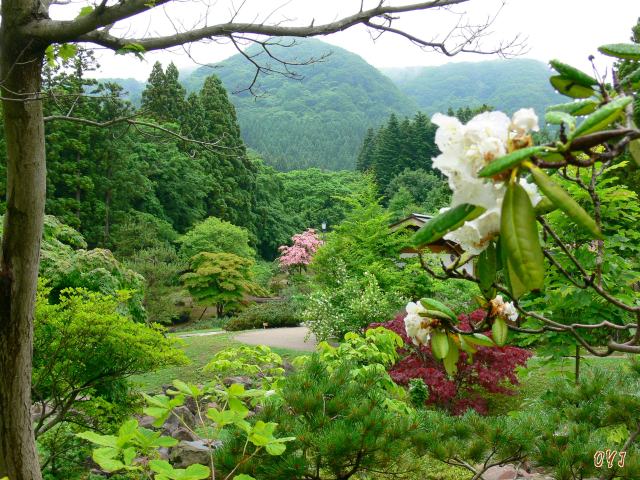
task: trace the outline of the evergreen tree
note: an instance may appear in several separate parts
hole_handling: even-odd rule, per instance
[[[159,62],[156,62],[153,67],[145,89],[142,94],[142,108],[144,112],[149,114],[159,120],[169,121],[179,123],[185,112],[185,90],[178,80],[179,72],[172,62],[164,72],[162,66]]]

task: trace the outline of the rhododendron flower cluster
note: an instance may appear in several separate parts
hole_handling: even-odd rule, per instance
[[[301,267],[309,265],[313,256],[317,250],[323,243],[318,237],[314,229],[309,229],[304,232],[292,236],[292,246],[283,245],[278,248],[282,255],[278,258],[281,268],[286,269],[295,266]]]
[[[493,238],[499,234],[500,226],[501,205],[506,191],[505,179],[501,176],[491,179],[478,178],[478,171],[492,161],[514,150],[532,145],[532,141],[529,132],[539,130],[537,117],[533,109],[521,109],[515,113],[511,119],[501,112],[484,112],[474,117],[464,126],[457,118],[435,113],[431,121],[438,126],[435,139],[438,147],[442,153],[433,160],[433,166],[448,177],[448,182],[453,194],[451,208],[463,204],[469,204],[485,208],[485,212],[473,220],[465,222],[460,228],[447,234],[444,238],[457,243],[466,251],[472,254],[480,254]],[[523,179],[519,182],[528,192],[534,207],[542,198],[538,193],[536,186]]]
[[[516,321],[518,317],[518,313],[517,310],[512,302],[505,302],[501,295],[497,295],[495,298],[490,301],[491,311],[490,313],[491,317],[501,317],[512,322]]]
[[[532,354],[527,350],[513,346],[495,347],[478,347],[471,364],[467,364],[468,354],[461,350],[456,373],[451,379],[447,374],[441,361],[433,357],[429,344],[416,346],[407,333],[405,322],[405,315],[401,314],[391,321],[384,323],[372,324],[369,328],[382,326],[393,331],[403,338],[405,344],[399,351],[401,359],[389,369],[390,375],[395,382],[402,385],[408,385],[411,379],[422,379],[428,387],[429,393],[428,403],[445,409],[454,414],[461,414],[471,408],[482,414],[488,414],[488,400],[485,394],[515,394],[514,386],[519,385],[515,370],[517,366],[524,366]],[[477,324],[486,317],[486,311],[479,309],[468,315],[460,315],[458,327],[464,331],[471,331],[471,323]],[[490,332],[485,333],[490,336]]]
[[[412,341],[416,345],[427,345],[429,341],[431,329],[435,320],[420,315],[426,312],[426,309],[419,303],[409,302],[406,307],[406,311],[407,313],[404,319],[405,329],[406,334]]]

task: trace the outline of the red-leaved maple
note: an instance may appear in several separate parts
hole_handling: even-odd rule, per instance
[[[517,366],[524,366],[533,353],[524,349],[510,346],[498,347],[478,347],[471,364],[467,363],[467,353],[460,352],[457,375],[449,379],[441,361],[433,357],[430,346],[415,346],[406,335],[403,312],[390,322],[371,324],[369,328],[381,326],[393,331],[402,337],[405,345],[400,349],[401,360],[391,367],[389,372],[394,381],[401,385],[407,385],[411,379],[422,379],[428,387],[429,393],[428,403],[444,408],[453,414],[461,414],[471,408],[482,414],[488,414],[488,403],[487,394],[502,394],[511,395],[517,393],[513,387],[519,385],[515,370]],[[460,314],[458,327],[463,330],[470,331],[470,321],[477,324],[487,313],[483,310],[479,309],[468,315]]]

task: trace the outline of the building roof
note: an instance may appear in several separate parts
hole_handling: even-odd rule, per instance
[[[434,217],[428,215],[417,213],[412,213],[411,215],[392,224],[389,227],[393,232],[402,228],[409,228],[413,230],[417,230],[425,224],[429,220]]]
[[[417,213],[412,213],[412,214],[390,225],[389,226],[390,230],[395,231],[406,228],[415,231],[419,229],[430,220],[434,216]],[[434,253],[459,253],[460,248],[453,242],[441,239],[433,243],[420,248],[419,250],[427,249]],[[406,247],[402,249],[402,253],[415,253],[419,251],[412,247]]]

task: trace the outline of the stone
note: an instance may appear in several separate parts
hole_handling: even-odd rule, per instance
[[[195,441],[180,441],[178,445],[170,449],[169,457],[172,464],[175,468],[185,468],[193,464],[209,465],[210,461],[210,450],[218,448],[222,443],[218,441],[211,441],[212,445],[209,447],[209,441],[197,440]]]
[[[157,420],[153,417],[148,415],[142,415],[142,416],[137,417],[139,426],[142,427],[149,429],[153,428],[153,423]]]
[[[197,440],[197,437],[189,430],[183,427],[180,427],[182,428],[178,428],[173,434],[172,437],[177,440],[186,441],[192,441]]]

